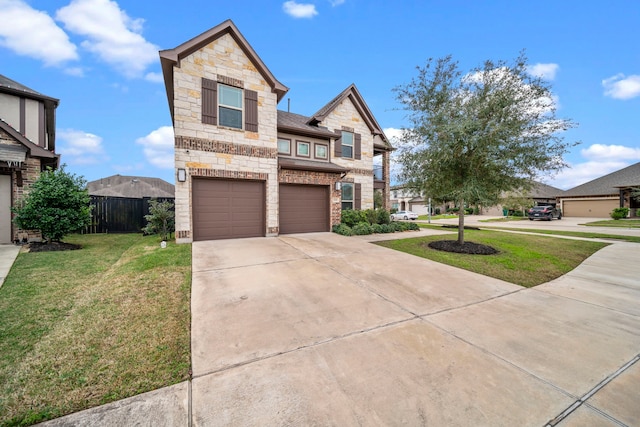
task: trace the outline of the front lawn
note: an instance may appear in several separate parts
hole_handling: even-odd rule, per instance
[[[586,226],[613,227],[632,228],[640,228],[640,219],[622,219],[618,220],[608,220],[596,221],[583,224]]]
[[[83,250],[37,253],[20,253],[0,292],[0,426],[28,425],[180,382],[189,379],[190,359],[190,320],[191,246],[171,243],[163,250],[156,236],[143,237],[135,234],[71,235],[64,241],[83,245]]]
[[[550,281],[572,270],[593,253],[608,245],[604,243],[589,241],[562,239],[539,236],[484,230],[466,230],[464,240],[491,246],[499,250],[499,255],[467,255],[440,251],[429,248],[428,243],[432,241],[449,239],[456,240],[458,235],[444,236],[431,236],[379,242],[377,244],[397,250],[499,279],[526,287],[531,287]]]
[[[519,221],[526,220],[529,218],[525,216],[505,216],[507,217],[494,218],[482,220],[478,221],[481,222],[502,222]]]
[[[440,214],[438,215],[433,215],[431,216],[431,220],[450,219],[454,218],[458,218],[458,215],[454,214]],[[429,215],[420,215],[417,220],[425,220],[425,221],[429,219]]]

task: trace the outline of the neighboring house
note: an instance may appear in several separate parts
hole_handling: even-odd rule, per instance
[[[99,196],[129,198],[141,199],[142,198],[174,198],[175,190],[174,185],[167,182],[159,178],[155,178],[131,176],[122,176],[119,174],[93,181],[87,183],[87,189],[90,196]]]
[[[385,207],[389,208],[389,155],[392,147],[355,85],[350,85],[311,117],[277,110],[277,105],[289,90],[271,72],[232,22],[228,20],[173,49],[160,51],[160,57],[175,136],[176,196],[176,238],[178,242],[243,237],[272,236],[280,234],[331,230],[332,225],[339,223],[342,209],[373,208],[374,191],[382,192]],[[382,156],[381,169],[375,171],[373,159]]]
[[[416,191],[400,186],[392,186],[390,194],[390,207],[399,211],[409,210],[418,214],[419,215],[428,215],[428,199],[426,199]],[[434,204],[431,209],[435,209]]]
[[[558,188],[539,182],[535,182],[531,190],[524,195],[524,199],[530,200],[535,205],[556,205],[557,198],[565,192]],[[500,216],[504,214],[502,203],[491,207],[482,207],[481,213],[485,215]],[[503,198],[508,196],[508,194],[503,194]]]
[[[19,205],[29,187],[46,167],[57,168],[59,163],[59,156],[55,152],[55,112],[60,100],[39,93],[0,74],[0,243],[8,243],[18,240],[41,240],[40,232],[20,230],[12,222],[11,207]]]
[[[566,191],[558,198],[559,204],[564,216],[608,218],[612,210],[619,207],[630,207],[630,216],[635,217],[640,216],[640,203],[631,197],[631,188],[640,187],[640,162],[578,186]]]

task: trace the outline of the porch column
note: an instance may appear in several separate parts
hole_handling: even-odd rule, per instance
[[[383,177],[385,184],[383,191],[383,208],[387,210],[391,210],[390,195],[390,151],[384,151],[383,154],[382,164],[383,166]]]

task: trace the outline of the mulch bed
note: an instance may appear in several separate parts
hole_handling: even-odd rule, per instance
[[[497,254],[499,251],[490,246],[471,242],[464,242],[461,246],[456,240],[442,240],[428,243],[430,248],[442,251],[457,253],[479,255],[490,255]]]
[[[56,251],[77,250],[83,246],[79,245],[61,242],[45,242],[41,243],[33,242],[28,244],[29,252],[43,252]]]

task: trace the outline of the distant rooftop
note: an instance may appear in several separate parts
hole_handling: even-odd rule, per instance
[[[132,198],[143,198],[147,197],[156,198],[175,198],[175,186],[159,178],[131,176],[123,176],[119,174],[89,182],[87,188],[90,195],[97,196],[102,196]]]

